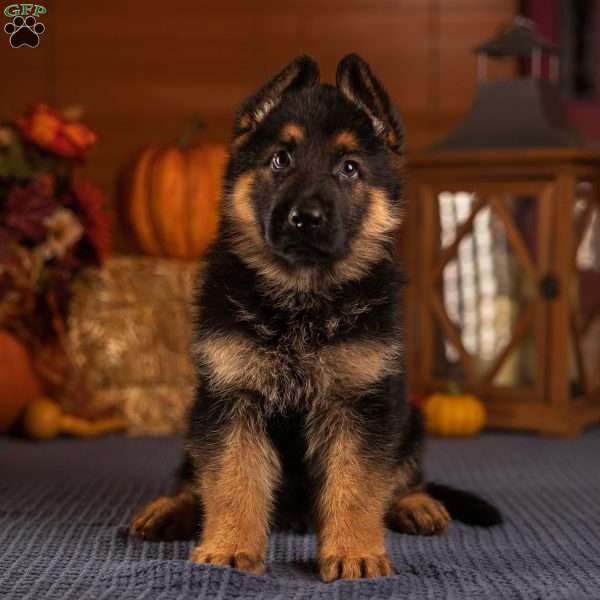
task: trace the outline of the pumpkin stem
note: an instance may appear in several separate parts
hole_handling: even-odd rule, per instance
[[[450,395],[456,396],[461,394],[461,387],[459,383],[458,382],[453,380],[448,383],[448,390]]]
[[[176,139],[176,144],[181,150],[188,148],[198,133],[206,128],[206,124],[204,120],[200,115],[196,115],[180,132]]]

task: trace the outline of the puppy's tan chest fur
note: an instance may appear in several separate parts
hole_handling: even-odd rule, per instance
[[[266,403],[266,408],[273,411],[302,406],[307,407],[350,394],[366,391],[387,375],[399,372],[400,341],[363,338],[336,340],[334,336],[353,317],[350,310],[344,317],[331,316],[318,324],[307,320],[299,320],[275,331],[267,324],[255,319],[250,323],[250,315],[245,316],[246,321],[258,334],[252,338],[241,331],[208,334],[200,337],[195,349],[205,368],[209,384],[215,393],[225,395],[241,390],[250,390],[261,395]]]

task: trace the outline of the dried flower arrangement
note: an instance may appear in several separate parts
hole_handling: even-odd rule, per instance
[[[80,122],[81,110],[71,109],[61,113],[40,102],[28,113],[12,121],[0,124],[0,329],[8,330],[26,342],[32,352],[36,369],[49,391],[58,391],[57,396],[76,395],[74,389],[66,391],[69,367],[64,350],[65,328],[73,280],[83,267],[101,264],[109,254],[111,242],[111,225],[104,195],[78,173],[77,169],[85,162],[96,141],[96,134]],[[69,385],[73,388],[72,377]]]

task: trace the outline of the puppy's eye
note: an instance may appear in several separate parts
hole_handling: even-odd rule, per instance
[[[354,161],[350,160],[345,160],[341,167],[340,172],[343,176],[350,179],[354,179],[358,176],[359,172],[358,164]]]
[[[273,170],[279,171],[283,170],[287,168],[291,165],[292,158],[289,152],[284,150],[280,150],[274,154],[271,160],[271,166]]]

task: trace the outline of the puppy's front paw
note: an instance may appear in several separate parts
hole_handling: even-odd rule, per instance
[[[392,575],[394,571],[393,565],[387,554],[383,553],[378,555],[365,553],[364,555],[356,556],[351,556],[340,554],[321,557],[319,564],[321,578],[326,582],[330,582],[339,579],[349,579],[366,578]]]
[[[204,563],[232,567],[258,575],[264,574],[266,570],[263,558],[253,553],[235,550],[221,549],[202,544],[194,548],[190,556],[191,561],[197,563]]]

